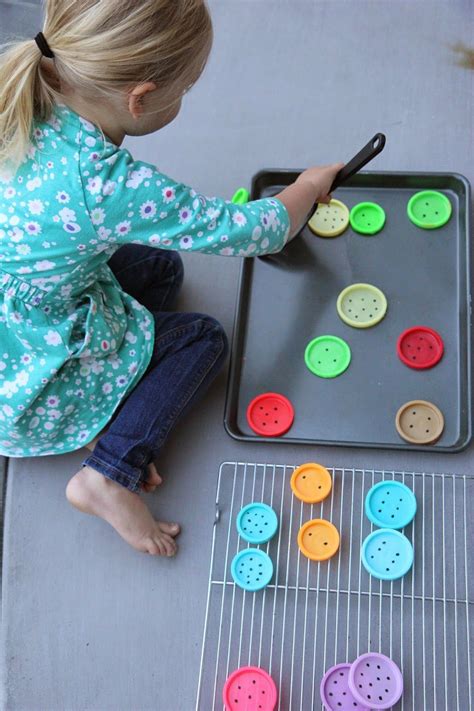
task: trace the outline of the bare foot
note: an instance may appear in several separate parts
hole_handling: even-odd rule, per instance
[[[85,466],[74,475],[67,485],[66,492],[67,499],[71,504],[82,512],[98,516],[108,522],[119,534],[124,540],[137,550],[154,555],[172,556],[177,552],[177,547],[174,537],[180,532],[179,524],[156,521],[146,505],[139,495],[128,490],[119,484],[109,479],[89,466]]]

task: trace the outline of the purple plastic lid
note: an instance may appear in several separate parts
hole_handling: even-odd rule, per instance
[[[351,665],[348,663],[341,663],[329,669],[325,674],[321,682],[320,689],[321,699],[327,711],[371,711],[368,707],[359,703],[354,697],[349,688],[348,681]]]
[[[348,681],[349,687],[356,701],[367,705],[372,709],[388,709],[400,699],[403,691],[403,681],[401,673],[397,665],[385,655],[376,653],[367,653],[358,657],[351,666]]]

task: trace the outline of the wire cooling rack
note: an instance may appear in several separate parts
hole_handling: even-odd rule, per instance
[[[197,711],[223,710],[222,691],[227,676],[239,666],[256,665],[271,673],[279,691],[278,711],[310,711],[322,709],[318,687],[325,670],[338,662],[352,661],[366,651],[382,652],[398,663],[404,678],[404,694],[393,711],[472,711],[472,669],[471,652],[473,589],[472,569],[474,540],[472,514],[474,478],[444,474],[329,468],[333,481],[332,494],[320,504],[306,505],[294,497],[288,484],[295,467],[286,465],[224,462],[219,471],[209,585],[196,707]],[[370,576],[359,562],[362,541],[374,528],[363,512],[366,493],[374,484],[390,478],[405,483],[416,494],[418,510],[413,522],[403,531],[413,544],[415,557],[412,570],[399,581],[383,582]],[[271,556],[276,571],[270,584],[262,592],[248,593],[235,585],[230,573],[231,560],[238,551],[249,546],[238,536],[235,521],[240,508],[252,501],[262,501],[275,508],[280,524],[278,534],[261,548]],[[341,534],[340,552],[324,563],[315,563],[300,555],[296,540],[299,528],[307,520],[321,517],[333,522]]]

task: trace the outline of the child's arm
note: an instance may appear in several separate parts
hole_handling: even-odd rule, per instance
[[[210,198],[196,193],[193,189],[162,174],[152,165],[134,160],[126,150],[107,144],[102,156],[89,157],[87,145],[82,150],[84,159],[80,166],[96,163],[94,177],[90,178],[88,173],[81,175],[87,208],[100,239],[116,244],[139,243],[164,249],[194,251],[224,256],[257,256],[279,252],[284,247],[291,235],[295,235],[303,223],[316,199],[324,199],[339,166],[311,169],[301,174],[295,183],[275,198],[263,198],[240,206],[219,198]]]
[[[285,206],[290,218],[290,236],[289,241],[296,235],[307,220],[308,214],[315,203],[319,202],[328,203],[330,199],[329,191],[336,175],[344,165],[343,162],[331,165],[311,168],[301,173],[297,180],[276,196]]]

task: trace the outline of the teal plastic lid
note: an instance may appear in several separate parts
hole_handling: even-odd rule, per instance
[[[342,374],[348,367],[351,361],[351,351],[349,345],[342,339],[338,337],[330,335],[325,335],[313,339],[307,346],[305,352],[305,362],[309,370],[320,378],[334,378]]]
[[[239,552],[232,561],[231,566],[231,573],[234,580],[237,585],[245,590],[254,592],[264,588],[270,581],[273,575],[273,564],[269,556],[262,550],[255,548],[248,548]]]
[[[398,531],[392,529],[382,528],[374,531],[364,540],[361,551],[361,559],[364,566],[371,575],[382,580],[396,580],[405,575],[413,565],[413,548],[409,539]]]
[[[236,523],[238,532],[241,537],[249,543],[258,544],[263,544],[270,540],[275,534],[278,528],[278,519],[274,510],[266,504],[258,502],[252,502],[241,509],[237,517]]]
[[[377,484],[370,489],[366,497],[365,504],[365,512],[370,521],[375,525],[384,528],[399,529],[403,528],[410,523],[416,514],[417,506],[416,498],[413,492],[407,486],[400,482],[393,480],[386,480]]]
[[[452,206],[447,196],[440,192],[431,190],[425,190],[417,193],[410,198],[407,207],[407,213],[410,220],[419,227],[425,229],[435,229],[441,227],[449,221],[452,213]]]
[[[373,235],[381,231],[384,226],[386,219],[385,212],[381,206],[372,202],[363,202],[354,206],[350,212],[350,222],[354,231],[366,235]]]

